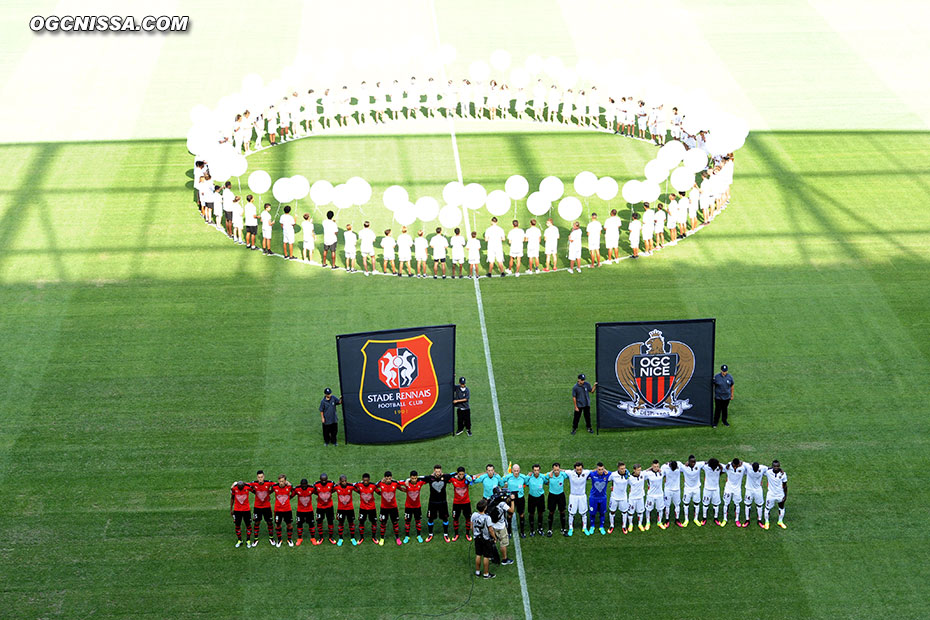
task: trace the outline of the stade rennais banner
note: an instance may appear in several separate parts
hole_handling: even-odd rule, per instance
[[[708,425],[712,424],[715,329],[715,319],[697,319],[648,322],[596,323],[596,408],[598,428],[620,428],[689,425]]]
[[[409,441],[434,437],[452,433],[454,426],[453,396],[455,364],[455,324],[340,335],[336,338],[344,423],[347,442],[364,444]]]

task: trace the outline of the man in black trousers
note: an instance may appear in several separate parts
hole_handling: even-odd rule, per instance
[[[338,418],[336,414],[336,406],[341,404],[341,399],[333,396],[331,389],[328,387],[324,389],[324,398],[321,400],[319,412],[320,410],[324,441],[326,446],[332,445],[337,446]]]
[[[466,384],[465,376],[459,377],[459,385],[454,389],[453,402],[458,414],[458,422],[456,436],[466,432],[468,436],[472,436],[471,428],[470,409],[469,401],[470,397],[470,392]]]
[[[577,381],[572,390],[572,397],[574,409],[574,414],[571,434],[575,435],[582,413],[584,416],[588,433],[593,433],[590,415],[590,394],[596,391],[597,381],[592,385],[586,381],[586,377],[583,373],[578,375]]]
[[[724,364],[713,378],[714,396],[715,402],[713,423],[712,427],[715,429],[722,416],[723,426],[729,426],[727,419],[727,412],[728,406],[734,395],[734,379],[728,372],[728,367]]]

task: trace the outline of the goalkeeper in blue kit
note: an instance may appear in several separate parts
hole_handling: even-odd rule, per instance
[[[610,477],[610,472],[608,472],[602,462],[598,462],[595,471],[591,472],[588,478],[592,482],[589,497],[589,528],[584,534],[589,535],[594,533],[596,517],[599,524],[599,531],[602,535],[606,535],[605,523],[607,508],[607,488]]]

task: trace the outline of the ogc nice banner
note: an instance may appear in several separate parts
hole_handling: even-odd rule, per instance
[[[452,433],[454,424],[453,399],[455,351],[455,325],[447,325],[343,335],[336,336],[344,422],[347,442],[356,443],[386,443],[424,439]]]
[[[712,421],[715,329],[715,319],[699,319],[655,322],[598,323],[596,327],[597,423],[599,428],[617,428],[686,425],[710,425]]]

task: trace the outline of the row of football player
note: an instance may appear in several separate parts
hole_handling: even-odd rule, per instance
[[[531,92],[521,88],[511,89],[492,80],[487,85],[463,80],[458,88],[451,79],[444,89],[431,86],[436,83],[430,77],[426,91],[419,90],[413,77],[411,86],[382,87],[379,82],[370,90],[364,81],[354,92],[345,86],[336,91],[309,89],[305,95],[295,92],[259,113],[246,110],[235,116],[229,137],[237,149],[247,152],[261,148],[265,134],[271,145],[295,137],[303,137],[319,129],[331,128],[334,120],[337,126],[348,126],[350,120],[359,126],[367,122],[383,123],[387,120],[414,119],[420,114],[427,119],[437,116],[495,120],[499,118],[531,119],[587,127],[598,127],[645,139],[647,135],[658,144],[664,144],[668,132],[673,139],[682,139],[690,147],[703,145],[703,133],[690,134],[684,129],[685,119],[674,106],[669,114],[662,104],[650,106],[634,97],[601,97],[595,86],[585,90],[562,89],[554,84],[548,86],[540,80]]]
[[[510,534],[516,520],[521,538],[537,535],[551,537],[554,517],[558,512],[562,534],[570,538],[574,532],[575,516],[580,514],[584,535],[593,535],[596,525],[603,536],[614,532],[616,511],[621,512],[621,533],[628,534],[634,530],[634,515],[640,532],[650,530],[653,510],[660,530],[670,527],[673,507],[676,526],[684,528],[690,524],[690,506],[694,504],[694,521],[698,528],[706,524],[708,510],[712,507],[716,525],[726,526],[729,504],[734,504],[736,527],[749,527],[751,506],[756,506],[758,526],[769,530],[769,512],[777,506],[779,511],[777,524],[783,529],[788,477],[776,459],[770,467],[735,459],[723,466],[716,458],[698,462],[692,454],[686,462],[670,461],[661,465],[657,459],[645,472],[638,463],[628,470],[623,461],[611,472],[600,461],[592,471],[577,461],[571,471],[563,471],[557,461],[546,474],[536,463],[528,476],[515,463],[504,477],[497,473],[491,463],[481,475],[471,476],[460,466],[455,474],[444,474],[440,465],[435,465],[431,475],[420,477],[414,469],[407,480],[395,481],[390,470],[375,484],[367,472],[358,483],[349,483],[345,474],[334,484],[325,473],[312,485],[305,478],[295,487],[282,474],[276,484],[266,480],[260,469],[254,482],[237,481],[231,486],[230,513],[234,518],[238,548],[242,543],[242,526],[245,522],[245,546],[257,546],[262,520],[266,522],[270,544],[281,547],[283,526],[288,546],[294,546],[291,499],[297,497],[296,546],[303,543],[303,526],[308,526],[311,544],[320,545],[326,535],[330,543],[342,546],[347,533],[352,546],[364,542],[364,524],[370,524],[372,542],[383,547],[388,520],[392,524],[396,545],[408,543],[413,533],[419,543],[432,541],[435,524],[441,521],[445,543],[458,541],[460,519],[464,519],[466,540],[471,540],[471,513],[470,484],[482,484],[483,498],[493,502],[501,498],[514,508],[500,513]],[[422,535],[422,512],[420,492],[425,485],[429,491],[426,539]],[[405,491],[404,535],[401,539],[396,492]],[[446,492],[447,485],[453,486],[452,535]],[[726,475],[721,519],[719,476]],[[360,495],[357,530],[353,494]],[[250,493],[255,496],[254,516],[249,504]],[[375,512],[375,495],[380,495],[380,512]],[[764,500],[762,478],[768,480]],[[567,480],[570,486],[567,501],[564,485]],[[505,519],[504,512],[515,514],[515,519]],[[746,517],[740,521],[741,503]],[[338,525],[338,538],[334,532],[334,519]],[[312,496],[317,496],[315,512]],[[545,511],[548,521],[544,531]],[[680,512],[684,503],[684,520]]]
[[[222,230],[237,243],[258,251],[256,238],[260,221],[263,253],[270,255],[274,225],[281,227],[285,259],[312,262],[316,235],[311,214],[305,212],[299,225],[288,204],[276,223],[268,202],[260,213],[253,196],[247,194],[245,203],[233,192],[230,181],[221,189],[213,184],[206,171],[197,184],[199,208],[204,221]],[[439,226],[429,239],[422,228],[413,236],[404,225],[395,241],[392,229],[385,229],[378,245],[382,251],[382,271],[387,274],[427,277],[427,263],[432,262],[432,277],[465,277],[466,252],[469,276],[477,277],[481,264],[481,243],[475,230],[468,239],[455,227],[453,237],[447,238]],[[670,194],[668,203],[644,204],[643,214],[633,213],[627,227],[629,244],[634,258],[640,256],[640,244],[646,256],[666,244],[675,245],[679,238],[695,232],[700,223],[709,223],[729,201],[729,189],[715,196],[696,185],[689,193]],[[520,275],[525,255],[529,272],[556,270],[560,231],[549,218],[543,231],[533,218],[525,230],[518,220],[513,220],[511,229],[506,234],[495,216],[483,235],[486,246],[485,260],[489,277],[496,266],[501,275]],[[601,266],[601,236],[603,232],[606,264],[620,260],[619,245],[622,220],[614,208],[602,224],[594,212],[584,229],[591,266]],[[358,271],[358,253],[362,254],[362,270],[367,276],[376,271],[376,243],[379,239],[367,220],[357,234],[349,223],[341,234],[346,271]],[[323,246],[320,255],[322,265],[335,269],[339,228],[333,211],[329,211],[322,225]],[[569,233],[568,257],[570,272],[581,268],[582,230],[580,222],[575,221]],[[504,240],[508,242],[508,268],[504,268]],[[545,265],[540,264],[540,252],[545,253]],[[451,268],[447,275],[447,252]]]

